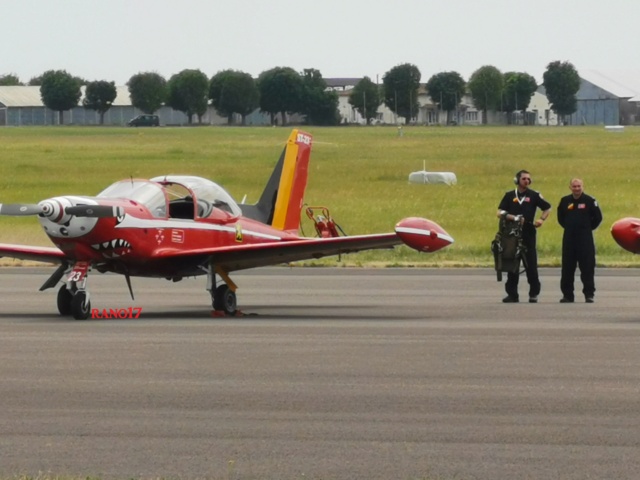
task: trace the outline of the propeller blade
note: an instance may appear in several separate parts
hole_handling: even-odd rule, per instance
[[[43,210],[41,206],[37,204],[0,204],[0,215],[19,216],[37,215],[41,214]]]
[[[78,205],[65,208],[65,213],[71,215],[78,217],[103,218],[124,216],[124,208],[117,206],[89,205]]]

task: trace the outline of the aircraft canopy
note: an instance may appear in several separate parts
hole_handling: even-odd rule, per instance
[[[114,183],[98,194],[97,197],[108,198],[126,198],[137,202],[147,207],[154,217],[164,217],[166,214],[166,197],[163,189],[159,184],[146,180],[122,180]]]
[[[150,180],[166,186],[173,184],[180,185],[188,189],[194,195],[194,201],[199,201],[203,200],[208,202],[215,207],[227,211],[233,215],[238,216],[242,214],[240,207],[226,190],[217,184],[205,178],[193,176],[169,175],[165,176],[155,177]]]

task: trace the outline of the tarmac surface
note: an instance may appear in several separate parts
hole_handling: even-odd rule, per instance
[[[640,469],[640,270],[597,270],[595,303],[559,304],[559,271],[542,269],[542,292],[539,303],[501,304],[504,289],[490,269],[263,269],[234,274],[242,318],[211,318],[204,277],[173,283],[162,280],[132,278],[136,299],[132,301],[122,276],[91,274],[88,280],[94,309],[141,309],[140,318],[77,321],[57,316],[56,291],[37,292],[53,269],[1,268],[0,273],[0,474],[4,476],[49,474],[108,478],[333,479],[638,479]],[[521,279],[520,294],[526,299],[526,278]]]

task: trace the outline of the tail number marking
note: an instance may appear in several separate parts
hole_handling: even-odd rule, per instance
[[[297,143],[301,143],[306,145],[310,145],[311,143],[311,137],[307,135],[300,133],[298,133],[297,136]]]

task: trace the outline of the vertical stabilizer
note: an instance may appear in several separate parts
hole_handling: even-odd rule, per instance
[[[291,134],[267,184],[258,202],[254,205],[241,205],[244,215],[250,218],[269,224],[275,228],[287,231],[297,231],[300,224],[300,213],[302,208],[304,193],[306,188],[308,175],[308,168],[312,143],[312,136],[305,132],[294,129]]]

